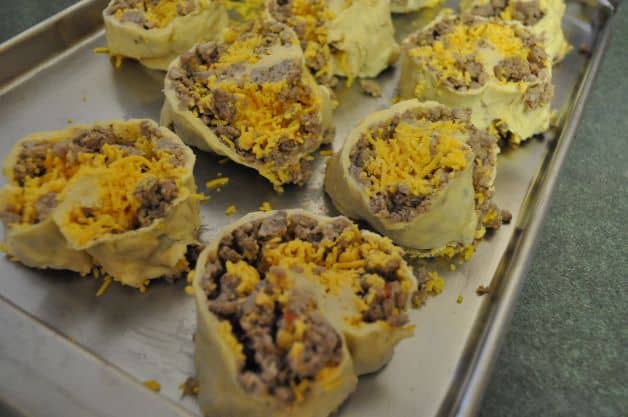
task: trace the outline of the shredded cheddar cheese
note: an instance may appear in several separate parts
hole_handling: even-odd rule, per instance
[[[148,380],[144,381],[143,385],[149,389],[155,392],[159,392],[161,390],[161,386],[159,382],[151,379],[152,380]]]
[[[272,210],[272,207],[268,201],[265,201],[260,205],[259,210],[263,212],[267,212]]]
[[[217,178],[206,182],[206,187],[208,190],[212,190],[226,185],[230,182],[228,177],[220,177],[222,178]]]
[[[442,172],[452,175],[457,172],[465,169],[472,154],[471,148],[456,136],[464,131],[464,125],[458,122],[450,121],[412,123],[402,122],[397,126],[393,138],[388,140],[379,137],[379,131],[367,133],[367,139],[374,152],[366,161],[360,175],[370,185],[366,188],[369,195],[382,192],[394,192],[401,186],[406,186],[411,194],[417,196],[428,195],[441,184],[441,176],[435,174]],[[437,135],[436,147],[432,145],[435,135]]]
[[[231,205],[226,208],[224,213],[228,216],[232,216],[232,215],[236,214],[237,210],[236,206],[235,205]]]
[[[429,43],[420,44],[409,51],[409,56],[424,60],[429,67],[435,68],[438,72],[438,79],[442,82],[450,78],[462,81],[466,86],[471,84],[471,74],[460,67],[457,63],[461,57],[472,57],[480,61],[494,61],[496,56],[501,57],[497,59],[519,57],[525,60],[529,51],[517,34],[512,26],[494,21],[484,21],[477,23],[466,24],[459,20],[455,20],[454,30]],[[422,89],[421,84],[416,87]]]
[[[97,297],[101,297],[107,290],[110,286],[113,280],[113,278],[108,276],[106,276],[102,284],[98,290],[96,294]]]

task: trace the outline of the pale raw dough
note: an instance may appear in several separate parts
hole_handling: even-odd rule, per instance
[[[394,37],[394,29],[390,13],[390,0],[323,0],[333,17],[322,26],[327,33],[327,45],[333,45],[328,64],[330,68],[330,75],[337,75],[346,77],[350,80],[357,77],[375,77],[399,58],[399,47]],[[276,0],[271,0],[268,4],[269,15],[283,21],[274,11]],[[321,3],[321,0],[304,0],[304,3]]]
[[[441,4],[445,0],[391,0],[391,11],[394,13],[406,13],[428,8],[433,8]]]

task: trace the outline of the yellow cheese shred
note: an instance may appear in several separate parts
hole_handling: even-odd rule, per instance
[[[230,182],[228,177],[220,177],[206,182],[206,187],[208,190],[212,190],[226,185]]]

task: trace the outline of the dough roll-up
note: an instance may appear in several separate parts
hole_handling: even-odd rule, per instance
[[[402,251],[389,240],[371,232],[361,230],[345,217],[328,218],[294,208],[294,210],[251,213],[225,228],[200,255],[193,280],[198,316],[196,339],[196,364],[200,385],[199,399],[203,412],[210,416],[298,416],[325,417],[335,410],[354,391],[358,375],[378,370],[391,359],[395,345],[414,331],[407,315],[411,297],[418,287],[412,271],[402,258]]]
[[[221,41],[200,44],[173,62],[166,77],[164,93],[166,98],[161,117],[162,125],[171,126],[185,142],[200,149],[226,156],[237,163],[254,169],[271,182],[279,192],[282,186],[289,183],[303,184],[311,174],[311,155],[320,145],[333,139],[334,131],[331,119],[330,90],[317,84],[304,65],[303,55],[295,34],[288,26],[269,20],[256,20],[230,28]]]
[[[413,250],[423,256],[453,255],[462,251],[484,234],[486,227],[499,227],[499,213],[492,201],[498,149],[495,138],[473,126],[469,120],[469,112],[461,109],[451,109],[435,102],[420,102],[415,99],[400,102],[385,110],[371,114],[357,125],[349,134],[342,148],[328,162],[324,188],[340,212],[353,219],[366,221],[379,232],[389,237],[396,243]]]
[[[402,43],[400,86],[400,98],[417,98],[421,100],[434,100],[453,108],[469,108],[471,112],[471,122],[480,129],[486,129],[512,144],[516,144],[548,129],[550,121],[550,104],[553,94],[551,57],[546,53],[544,41],[517,22],[508,22],[493,18],[489,19],[466,15],[461,17],[444,12],[428,26],[408,36]]]
[[[0,211],[5,227],[5,244],[8,255],[30,267],[66,269],[86,274],[95,267],[123,284],[141,288],[152,278],[181,276],[189,267],[186,258],[188,247],[196,243],[196,234],[199,227],[199,199],[192,173],[195,160],[194,154],[175,134],[149,120],[102,121],[91,125],[74,126],[60,131],[36,133],[19,140],[5,160],[3,171],[9,182],[0,192]]]

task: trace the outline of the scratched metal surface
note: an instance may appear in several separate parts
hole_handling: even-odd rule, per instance
[[[553,154],[567,146],[571,137],[562,138],[557,147],[555,138],[576,124],[579,115],[576,90],[594,76],[596,54],[591,58],[573,51],[555,70],[556,97],[553,104],[558,113],[564,115],[558,128],[544,140],[531,140],[520,148],[500,154],[496,190],[496,203],[513,213],[513,221],[480,245],[474,258],[453,272],[445,271],[446,287],[440,296],[430,299],[427,305],[410,315],[417,328],[414,337],[401,343],[391,363],[379,373],[361,378],[358,390],[341,409],[340,416],[429,416],[450,414],[460,406],[460,396],[470,390],[481,396],[481,388],[462,383],[472,374],[473,356],[481,353],[480,334],[490,332],[492,324],[500,332],[504,323],[491,323],[486,317],[502,303],[512,306],[516,299],[516,292],[503,292],[524,279],[520,269],[508,282],[507,265],[522,260],[508,258],[530,219],[543,214],[531,211],[536,205],[534,190],[555,178],[560,164],[551,163]],[[194,414],[200,413],[193,398],[180,399],[179,384],[194,373],[192,336],[195,328],[194,302],[183,290],[185,283],[153,283],[146,295],[114,284],[102,298],[95,297],[100,281],[69,273],[31,270],[2,258],[0,262],[0,295],[16,306],[137,380],[156,379],[162,384],[161,395],[180,404]],[[0,85],[0,155],[5,155],[16,140],[34,131],[61,129],[69,122],[85,123],[100,119],[146,117],[158,120],[162,99],[162,74],[148,71],[133,62],[125,62],[121,69],[115,70],[105,57],[93,54],[92,49],[105,43],[102,31],[95,27],[96,33],[65,49],[61,54],[47,58],[40,67],[16,81]],[[315,173],[305,187],[287,187],[284,194],[276,194],[268,183],[252,171],[231,163],[220,165],[216,156],[197,152],[196,179],[201,190],[205,181],[220,174],[231,178],[230,184],[220,192],[212,192],[210,201],[202,205],[203,239],[211,239],[220,227],[235,219],[224,215],[225,207],[235,203],[238,216],[257,209],[262,201],[269,201],[274,208],[302,207],[319,213],[336,214],[323,192],[324,158],[317,159]],[[394,67],[378,77],[384,93],[380,99],[363,97],[358,88],[339,87],[337,93],[340,104],[334,115],[337,131],[334,149],[338,149],[349,130],[368,113],[387,107],[395,95],[398,72]],[[606,27],[606,13],[598,13],[603,7],[591,7],[569,2],[564,27],[570,44],[595,46]],[[409,15],[394,17],[399,39],[417,27],[416,21],[424,21],[426,16]],[[477,297],[474,290],[481,284],[495,288],[494,297]],[[100,5],[102,1],[84,1],[82,12]],[[11,52],[19,56],[29,54],[17,44],[12,45]],[[6,51],[0,51],[0,68],[7,58]],[[455,303],[458,296],[464,296],[463,304]],[[72,15],[65,19],[72,25]],[[516,256],[527,257],[528,252]]]

